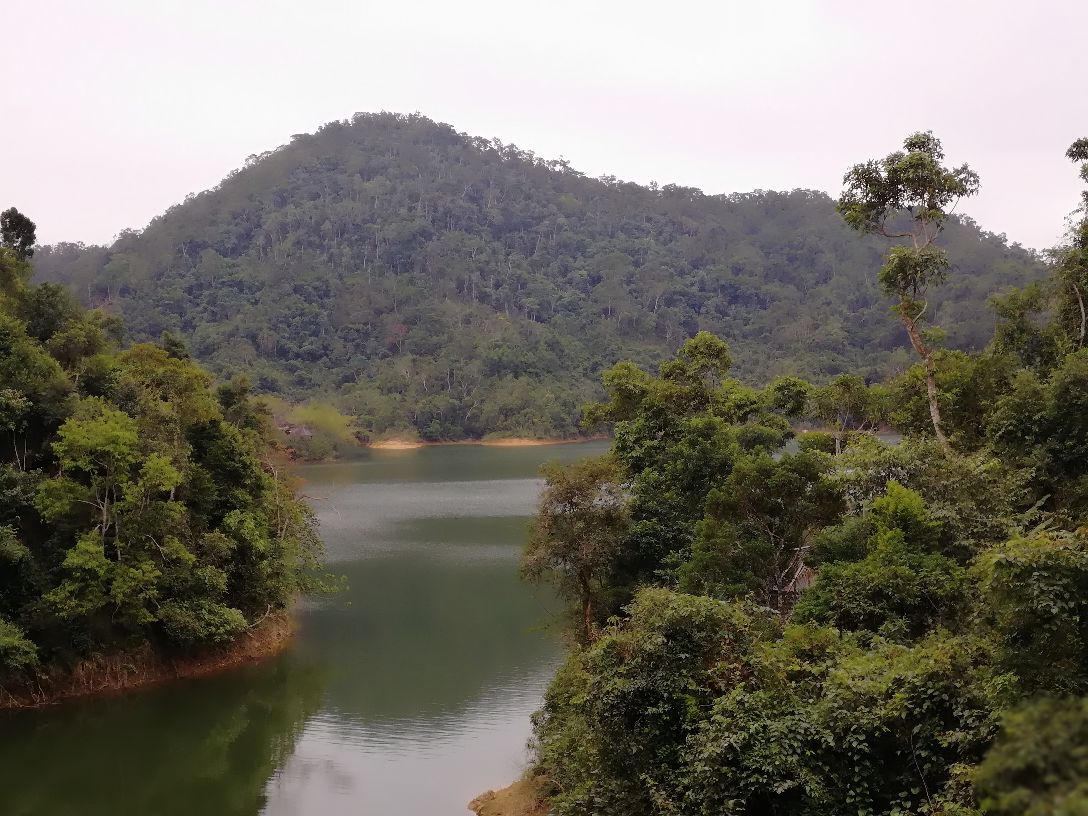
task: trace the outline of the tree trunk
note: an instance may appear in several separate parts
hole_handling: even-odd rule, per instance
[[[583,613],[583,638],[585,645],[591,643],[593,638],[593,615],[592,594],[588,578],[581,575],[580,580],[582,597]]]
[[[901,308],[901,318],[907,331],[912,346],[924,362],[926,377],[926,388],[931,420],[936,438],[945,450],[950,450],[950,445],[943,430],[938,401],[935,377],[935,365],[932,358],[932,351],[928,348],[909,313],[907,303],[902,303]]]
[[[1080,329],[1078,343],[1078,349],[1083,348],[1086,335],[1086,328],[1088,328],[1088,314],[1086,314],[1085,304],[1079,288],[1075,282],[1070,282],[1076,296],[1080,312]]]
[[[930,353],[925,356],[927,395],[931,419],[936,437],[944,449],[950,449],[950,445],[943,431],[939,408],[935,378],[935,366]]]
[[[592,642],[593,624],[592,601],[588,594],[583,601],[584,630],[583,635],[584,641],[587,645]]]

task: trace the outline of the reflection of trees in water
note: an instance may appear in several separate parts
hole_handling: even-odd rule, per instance
[[[165,816],[254,816],[263,809],[266,782],[291,753],[306,721],[319,709],[325,689],[324,672],[285,657],[268,664],[246,668],[217,677],[180,684],[120,698],[92,700],[44,711],[22,712],[0,719],[0,811],[6,816],[124,816],[130,814]]]
[[[516,575],[519,546],[500,560],[484,545],[457,545],[456,554],[434,552],[376,558],[346,566],[351,596],[334,599],[329,606],[309,612],[304,622],[300,648],[305,652],[314,651],[329,663],[328,705],[347,717],[368,720],[397,719],[456,715],[491,691],[533,675],[558,656],[559,644],[553,633],[538,631],[550,622],[557,609],[548,587],[536,592],[519,581]]]

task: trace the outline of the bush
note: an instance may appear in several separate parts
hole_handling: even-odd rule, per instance
[[[626,609],[628,619],[609,628],[590,648],[572,655],[550,688],[537,722],[539,756],[556,786],[555,799],[559,814],[623,814],[633,816],[657,814],[662,802],[670,798],[681,763],[681,747],[709,710],[718,689],[739,680],[753,644],[775,627],[770,620],[741,606],[661,589],[643,589]]]
[[[219,644],[230,642],[246,628],[246,621],[242,611],[203,599],[187,601],[168,601],[159,608],[159,618],[168,636],[178,644],[188,646],[200,643]]]
[[[975,772],[975,784],[985,812],[997,816],[1081,816],[1088,813],[1088,699],[1039,699],[1005,716],[1002,733]]]
[[[975,570],[982,590],[981,616],[997,642],[1001,665],[1018,676],[1025,690],[1081,694],[1088,690],[1088,536],[1072,534],[1043,534],[1028,538],[1018,538],[990,549],[980,556]]]
[[[36,646],[26,638],[22,630],[18,627],[4,619],[0,617],[0,675],[8,674],[14,675],[35,667],[38,663],[38,655]]]
[[[822,431],[812,431],[799,434],[796,438],[798,443],[799,450],[803,452],[812,451],[816,451],[828,454],[835,454],[835,438],[833,434]]]

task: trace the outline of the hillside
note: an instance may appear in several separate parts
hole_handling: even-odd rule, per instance
[[[330,398],[372,434],[407,432],[433,439],[476,437],[490,432],[553,437],[574,431],[580,406],[597,395],[598,373],[622,357],[647,362],[669,355],[686,338],[705,328],[730,342],[738,375],[757,383],[786,372],[821,379],[847,370],[878,377],[904,364],[904,339],[874,281],[883,247],[848,230],[825,194],[802,190],[716,196],[672,185],[644,187],[610,178],[589,179],[562,161],[548,161],[512,146],[468,136],[421,116],[361,114],[250,160],[216,188],[192,197],[109,247],[43,247],[34,258],[38,279],[67,282],[87,302],[122,314],[131,339],[157,338],[166,330],[184,336],[193,354],[219,375],[246,374],[259,391],[291,399]],[[943,241],[955,266],[952,278],[936,295],[932,313],[953,347],[980,348],[992,334],[986,295],[1043,275],[1034,255],[962,217],[949,223]]]

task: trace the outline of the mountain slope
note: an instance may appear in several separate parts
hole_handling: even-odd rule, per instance
[[[336,122],[249,161],[215,188],[170,209],[141,232],[124,234],[111,248],[46,247],[35,259],[39,278],[68,282],[87,301],[120,312],[133,338],[157,338],[164,330],[184,335],[195,355],[221,374],[246,373],[261,390],[292,398],[331,396],[373,433],[416,430],[426,438],[456,438],[492,432],[545,435],[570,433],[582,403],[595,394],[598,372],[620,358],[661,359],[696,330],[708,329],[731,342],[739,376],[759,382],[788,371],[818,378],[849,370],[874,375],[906,361],[901,335],[875,282],[882,246],[847,230],[826,194],[805,190],[710,197],[692,188],[639,186],[609,178],[589,179],[561,161],[546,161],[512,146],[467,136],[422,117],[382,113]],[[993,328],[985,296],[1043,274],[1033,255],[963,218],[950,223],[944,238],[956,271],[934,300],[934,316],[955,347],[982,346]]]

